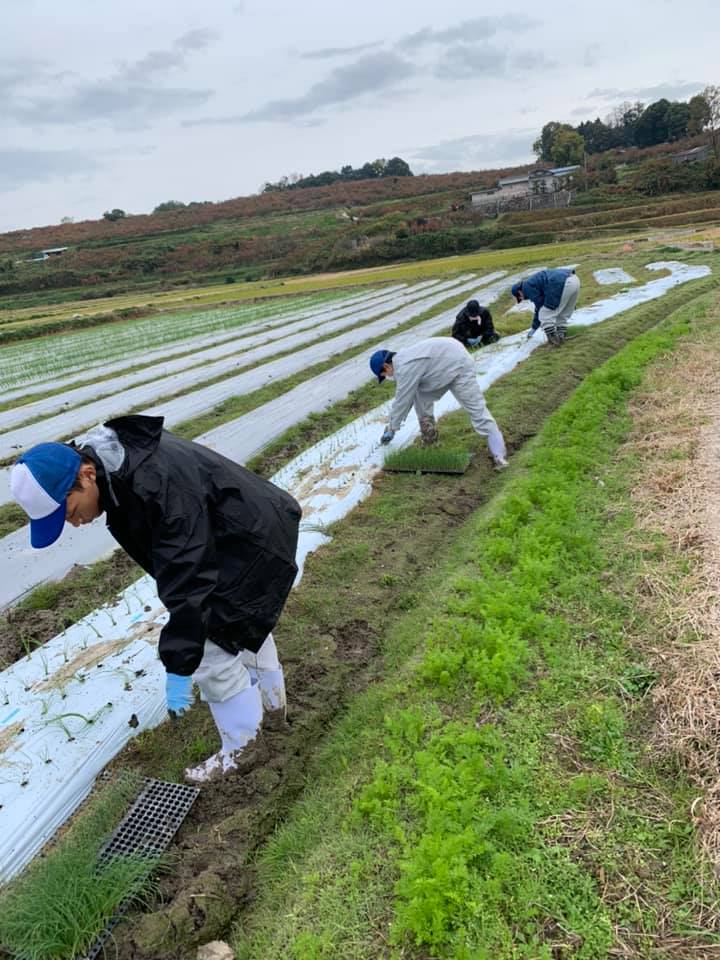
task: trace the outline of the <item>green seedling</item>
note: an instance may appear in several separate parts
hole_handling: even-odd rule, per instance
[[[471,459],[471,454],[461,451],[447,451],[439,449],[413,447],[402,450],[396,451],[387,455],[382,468],[388,472],[462,474],[467,470]]]

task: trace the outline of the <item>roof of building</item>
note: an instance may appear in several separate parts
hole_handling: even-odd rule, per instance
[[[69,248],[66,246],[63,247],[47,248],[40,251],[44,254],[58,253],[66,251]]]
[[[548,169],[541,168],[533,170],[521,175],[516,175],[504,178],[498,179],[498,185],[502,187],[525,182],[531,179],[539,179],[543,177],[547,177],[562,176],[574,171],[580,169],[579,165],[571,165],[567,166]]]

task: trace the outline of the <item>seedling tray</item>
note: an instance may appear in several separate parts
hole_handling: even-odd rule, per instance
[[[472,454],[465,452],[441,451],[428,451],[416,448],[405,449],[388,455],[383,465],[384,471],[399,473],[461,475],[465,473],[472,458]]]
[[[115,856],[130,855],[158,856],[167,848],[186,816],[199,793],[199,788],[166,782],[144,777],[141,792],[99,855],[98,866],[105,864]],[[75,960],[94,960],[105,955],[105,947],[115,927],[130,906],[129,902],[121,905],[117,912],[86,953]]]

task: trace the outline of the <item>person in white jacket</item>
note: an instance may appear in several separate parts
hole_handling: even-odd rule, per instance
[[[507,466],[505,441],[502,434],[488,408],[478,384],[473,359],[457,340],[446,337],[424,339],[413,346],[394,352],[386,349],[377,351],[370,357],[370,367],[380,383],[387,379],[395,379],[397,386],[388,424],[381,438],[382,445],[389,443],[406,418],[410,408],[414,406],[420,425],[423,443],[434,443],[438,437],[434,414],[434,403],[449,390],[469,415],[473,426],[479,435],[487,438],[489,452],[497,470]]]

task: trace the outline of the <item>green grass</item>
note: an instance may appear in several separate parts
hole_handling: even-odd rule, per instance
[[[689,807],[693,792],[680,774],[652,763],[643,742],[651,714],[646,692],[653,680],[637,636],[654,637],[635,592],[644,552],[634,537],[630,493],[634,464],[617,453],[630,427],[627,405],[648,366],[671,353],[704,319],[712,298],[706,296],[675,312],[656,330],[643,334],[589,376],[513,464],[503,493],[468,523],[428,598],[396,625],[386,642],[385,682],[359,698],[308,771],[308,792],[258,858],[260,894],[238,923],[235,942],[240,960],[355,960],[378,957],[477,960],[605,959],[620,944],[629,956],[652,957],[662,948],[717,950],[719,937],[700,924],[698,905],[703,869],[694,851]]]
[[[401,450],[394,451],[386,455],[383,465],[383,469],[390,472],[416,472],[462,474],[466,471],[471,459],[471,454],[463,451],[455,451],[433,448],[412,447]]]
[[[37,860],[21,877],[4,888],[0,897],[0,946],[22,960],[72,960],[85,952],[122,904],[129,901],[139,904],[144,903],[154,888],[148,877],[158,865],[158,859],[134,857],[117,857],[100,869],[96,866],[99,852],[139,787],[137,778],[126,775],[104,788],[92,799],[86,812],[47,856]]]

